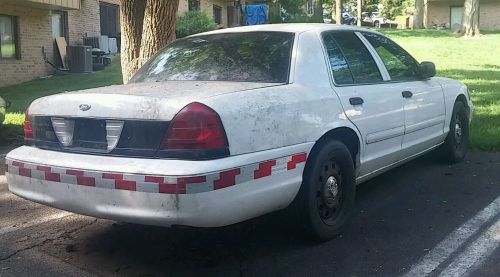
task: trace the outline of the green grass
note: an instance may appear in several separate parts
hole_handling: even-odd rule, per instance
[[[449,31],[423,30],[385,30],[384,32],[405,48],[420,61],[433,61],[436,65],[439,76],[448,77],[462,81],[471,89],[475,108],[471,131],[471,142],[473,147],[485,150],[500,151],[500,51],[498,51],[500,43],[500,33],[488,33],[483,37],[471,39],[455,39]],[[0,130],[0,145],[22,136],[23,112],[31,101],[39,97],[63,91],[69,91],[121,83],[121,77],[119,63],[115,62],[104,71],[92,74],[61,76],[56,76],[49,79],[32,81],[15,86],[0,88],[0,95],[13,103],[7,116],[4,130]]]
[[[32,101],[38,98],[56,93],[105,86],[122,83],[122,78],[119,57],[113,63],[104,70],[89,74],[73,74],[57,75],[47,79],[39,79],[12,86],[4,87],[0,87],[0,96],[6,100],[11,102],[11,106],[8,110],[3,126],[0,127],[0,145],[18,143],[22,141],[23,132],[22,127],[24,120],[24,113],[26,109]]]
[[[474,114],[471,129],[471,144],[475,149],[500,151],[500,51],[498,51],[500,43],[500,33],[487,33],[482,37],[470,39],[454,38],[450,31],[424,30],[413,31],[391,30],[383,31],[407,50],[419,61],[431,61],[436,64],[437,75],[458,80],[466,84],[472,92],[471,96],[474,104]]]

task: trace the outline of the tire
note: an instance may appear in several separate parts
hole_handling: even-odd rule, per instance
[[[321,144],[312,152],[308,160],[304,171],[302,184],[295,201],[295,220],[310,237],[322,241],[330,240],[340,233],[344,224],[349,217],[354,204],[356,188],[355,179],[355,171],[351,154],[344,144],[336,140],[332,140]]]
[[[457,101],[454,105],[453,111],[450,123],[450,131],[445,139],[444,143],[439,149],[439,154],[441,158],[444,162],[452,164],[457,163],[463,160],[468,152],[469,138],[469,116],[467,110],[465,106],[461,101]]]

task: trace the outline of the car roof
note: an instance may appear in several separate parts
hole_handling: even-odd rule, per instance
[[[367,28],[356,27],[344,25],[340,25],[321,23],[283,23],[281,24],[269,24],[246,26],[228,28],[196,34],[192,36],[196,36],[214,34],[232,33],[249,32],[263,32],[267,31],[282,32],[289,32],[298,34],[299,33],[316,30],[317,32],[332,30],[341,30],[362,31],[375,32]]]

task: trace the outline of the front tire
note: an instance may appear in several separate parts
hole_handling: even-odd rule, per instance
[[[333,140],[321,144],[312,152],[305,169],[303,177],[303,181],[296,200],[297,208],[296,213],[298,216],[299,223],[307,234],[322,241],[331,239],[339,234],[344,224],[349,217],[354,204],[356,187],[355,182],[355,173],[354,166],[351,154],[345,145],[338,141]]]
[[[469,137],[469,116],[467,110],[465,106],[461,101],[457,101],[454,106],[450,124],[450,130],[447,136],[443,145],[439,149],[441,157],[444,161],[451,164],[460,162],[464,159],[468,151]]]

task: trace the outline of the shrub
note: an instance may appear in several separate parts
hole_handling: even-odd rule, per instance
[[[182,16],[177,19],[176,28],[176,34],[177,38],[180,38],[194,34],[214,30],[218,27],[213,20],[206,14],[200,11],[189,11]]]

